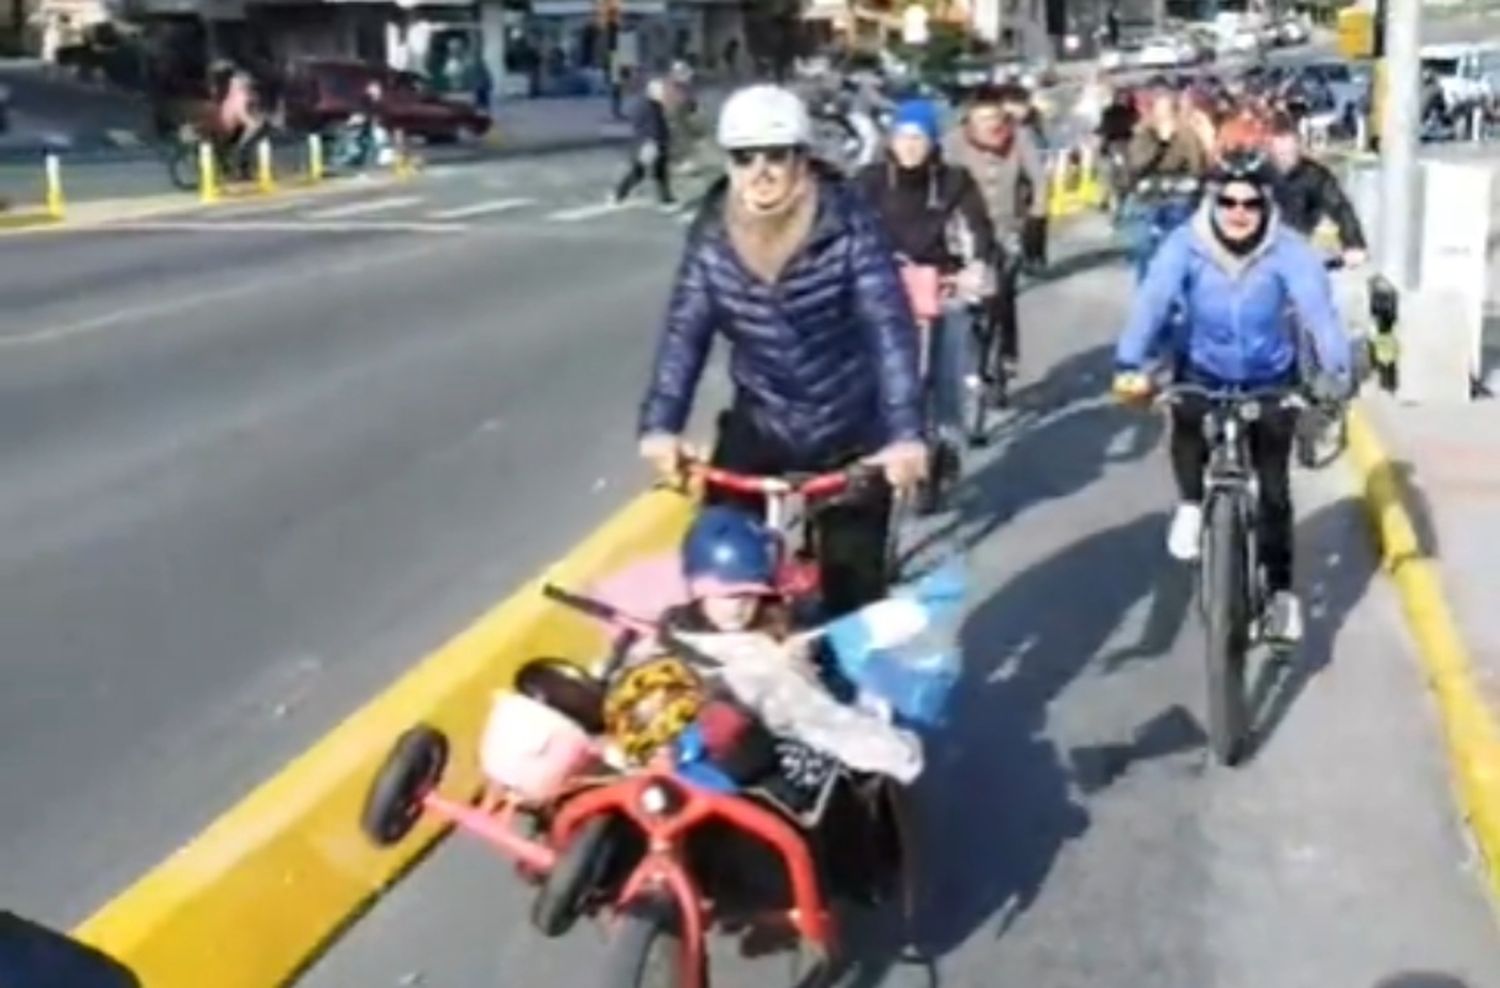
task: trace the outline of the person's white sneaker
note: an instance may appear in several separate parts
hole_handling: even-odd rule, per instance
[[[1294,644],[1300,641],[1303,635],[1303,617],[1300,599],[1291,591],[1284,590],[1275,592],[1270,599],[1263,620],[1263,634],[1268,641],[1284,644]]]
[[[1177,508],[1172,518],[1168,533],[1167,546],[1169,554],[1179,561],[1190,562],[1199,559],[1202,522],[1202,505],[1191,503],[1181,503]]]

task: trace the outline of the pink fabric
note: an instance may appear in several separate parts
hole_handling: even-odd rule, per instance
[[[691,598],[681,570],[681,557],[676,551],[655,556],[643,557],[600,579],[587,591],[587,595],[609,604],[628,615],[647,621],[656,621],[668,610],[689,602]]]
[[[941,314],[941,292],[939,271],[935,266],[907,264],[901,267],[902,278],[915,318],[920,321],[935,321]]]
[[[723,581],[712,578],[698,578],[689,583],[688,590],[692,599],[756,595],[766,595],[773,592],[773,588],[766,584],[749,582],[736,583]]]

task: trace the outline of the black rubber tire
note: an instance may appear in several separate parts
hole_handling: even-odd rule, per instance
[[[199,191],[199,167],[197,146],[179,143],[171,147],[166,156],[166,165],[171,183],[179,190],[190,192]]]
[[[685,983],[681,969],[682,944],[679,921],[675,909],[671,904],[655,899],[626,904],[608,947],[600,988],[681,988]]]
[[[531,924],[546,937],[558,937],[569,931],[582,914],[586,895],[597,887],[609,865],[610,839],[614,816],[602,815],[586,821],[558,858],[556,864],[543,881],[532,903]]]
[[[445,736],[434,728],[420,724],[407,730],[396,742],[369,790],[361,815],[361,830],[377,846],[392,846],[405,838],[421,817],[423,797],[438,785],[447,763],[450,746]]]
[[[1217,497],[1210,502],[1206,524],[1201,574],[1204,611],[1208,696],[1208,733],[1213,754],[1222,765],[1233,766],[1241,757],[1247,726],[1244,675],[1248,633],[1249,588],[1246,555],[1246,537],[1241,516],[1231,498]]]

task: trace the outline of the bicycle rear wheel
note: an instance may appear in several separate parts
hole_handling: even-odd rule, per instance
[[[1203,596],[1208,688],[1208,732],[1214,755],[1222,765],[1235,765],[1240,758],[1247,729],[1247,714],[1244,681],[1247,641],[1249,592],[1246,551],[1248,534],[1244,529],[1243,516],[1232,498],[1219,496],[1209,502],[1202,557],[1201,590]]]

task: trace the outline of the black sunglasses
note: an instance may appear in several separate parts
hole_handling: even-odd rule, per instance
[[[776,165],[784,165],[793,159],[797,153],[795,148],[782,146],[783,147],[741,148],[729,150],[728,155],[733,165],[741,168],[750,166],[758,159],[762,159],[769,164]]]
[[[1227,210],[1241,209],[1246,211],[1255,212],[1261,211],[1265,205],[1264,197],[1257,197],[1243,198],[1224,195],[1219,195],[1216,200],[1217,206]]]

